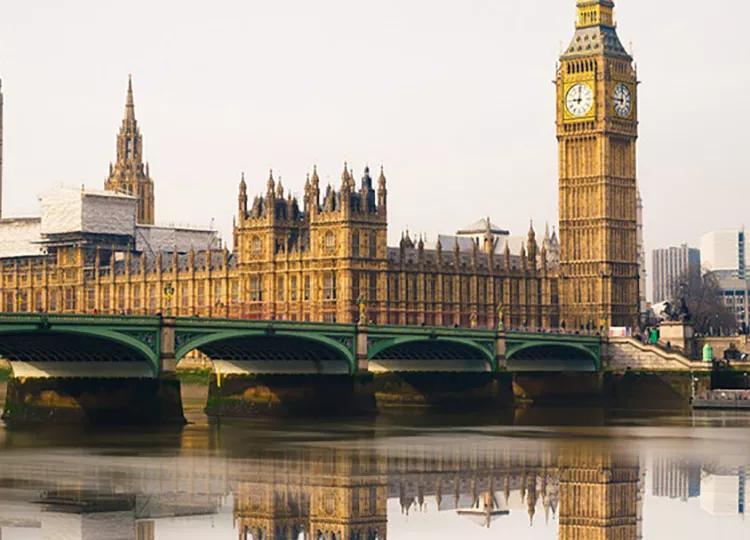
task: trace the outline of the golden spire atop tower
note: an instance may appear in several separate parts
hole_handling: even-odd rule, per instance
[[[105,183],[105,189],[127,194],[133,196],[138,200],[137,211],[137,222],[141,224],[154,224],[154,189],[153,182],[150,177],[148,164],[144,165],[142,153],[142,137],[135,117],[132,80],[129,76],[124,118],[117,139],[117,159],[114,165],[110,164],[109,176]]]
[[[557,136],[559,143],[559,203],[561,255],[561,320],[567,328],[627,326],[636,327],[638,319],[639,295],[636,203],[637,77],[631,56],[626,52],[617,35],[614,19],[614,2],[610,0],[577,0],[577,18],[575,35],[560,59],[557,76]]]

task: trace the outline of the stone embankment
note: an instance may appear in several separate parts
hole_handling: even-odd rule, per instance
[[[624,371],[628,370],[645,371],[710,371],[711,365],[688,358],[678,351],[667,351],[659,347],[644,344],[634,338],[611,338],[604,344],[604,369],[608,371]]]

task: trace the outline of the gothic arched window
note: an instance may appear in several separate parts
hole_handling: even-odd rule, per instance
[[[360,257],[360,235],[358,231],[354,231],[352,238],[352,257]]]
[[[324,237],[324,247],[326,254],[334,254],[336,247],[336,239],[334,233],[331,231],[327,231]]]
[[[262,253],[262,241],[260,237],[254,236],[251,240],[251,245],[250,249],[251,251],[251,255],[255,257],[259,257]]]
[[[370,258],[377,258],[377,234],[374,232],[370,232],[369,237],[369,254]]]

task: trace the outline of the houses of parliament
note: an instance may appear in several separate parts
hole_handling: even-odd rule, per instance
[[[0,311],[15,312],[146,314],[382,324],[481,327],[594,329],[637,325],[639,306],[639,274],[637,240],[636,142],[637,136],[637,77],[632,59],[617,37],[612,0],[578,0],[574,37],[560,57],[557,70],[557,136],[559,144],[559,234],[538,235],[532,226],[521,242],[514,242],[487,219],[460,235],[440,237],[433,246],[404,233],[398,246],[388,247],[388,191],[385,171],[365,169],[359,174],[344,164],[339,187],[322,186],[315,166],[309,172],[300,201],[271,172],[259,182],[240,178],[231,251],[211,232],[155,226],[154,184],[143,158],[143,140],[136,119],[132,83],[128,88],[125,112],[117,139],[116,161],[110,165],[103,191],[63,190],[42,198],[40,218],[0,219]],[[2,138],[2,101],[0,96],[0,142]]]

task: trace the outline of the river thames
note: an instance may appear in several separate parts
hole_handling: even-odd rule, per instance
[[[2,540],[37,539],[295,539],[356,540],[437,538],[612,539],[749,539],[750,518],[746,518],[750,472],[750,413],[640,414],[592,409],[529,410],[509,415],[485,411],[474,415],[439,416],[416,413],[382,416],[374,420],[301,421],[211,420],[202,413],[206,387],[187,385],[183,389],[188,425],[183,429],[118,430],[55,428],[9,431],[0,425],[0,523]]]

